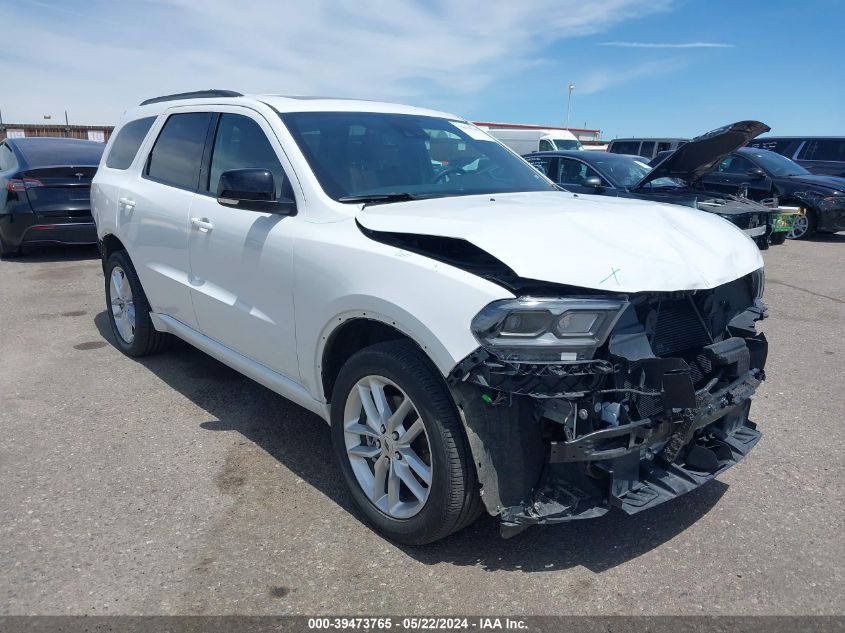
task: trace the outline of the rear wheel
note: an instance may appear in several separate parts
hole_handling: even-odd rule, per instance
[[[793,229],[787,234],[787,238],[796,240],[805,239],[812,235],[816,231],[817,220],[814,210],[802,206],[800,214],[793,219]]]
[[[787,233],[785,232],[777,232],[779,233],[774,233],[770,236],[769,240],[772,245],[782,245],[786,241]]]
[[[134,267],[126,251],[113,252],[108,258],[105,271],[105,290],[109,320],[117,345],[125,354],[135,357],[157,353],[166,347],[170,340],[170,335],[156,331],[149,314],[150,307]]]
[[[0,258],[6,259],[19,256],[22,254],[22,247],[20,246],[13,247],[9,245],[0,237]]]
[[[475,470],[455,405],[442,378],[422,352],[408,341],[389,341],[363,349],[352,356],[342,368],[333,390],[331,416],[333,445],[345,479],[351,490],[353,499],[371,524],[391,539],[408,544],[424,544],[438,540],[467,525],[479,516],[481,506]]]

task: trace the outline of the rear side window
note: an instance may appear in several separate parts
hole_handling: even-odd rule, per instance
[[[150,178],[169,185],[193,191],[197,189],[202,156],[212,114],[207,112],[170,115],[165,123],[150,154],[145,174]]]
[[[252,168],[266,169],[272,172],[276,188],[276,200],[281,197],[294,198],[286,182],[287,178],[275,152],[265,133],[255,121],[245,116],[225,113],[220,116],[215,137],[208,181],[204,189],[216,194],[221,173],[230,170]]]
[[[551,177],[552,172],[551,167],[552,163],[554,162],[552,158],[548,157],[532,157],[527,159],[526,159],[529,163],[545,175]]]
[[[17,161],[12,149],[5,143],[0,145],[0,171],[6,171],[14,169],[17,165]]]
[[[652,158],[654,155],[655,142],[651,141],[647,142],[643,142],[639,152],[642,157]]]
[[[106,166],[110,168],[125,170],[131,165],[139,148],[156,117],[152,116],[131,121],[122,127],[118,134],[106,160]]]
[[[820,139],[811,141],[806,144],[799,157],[801,160],[818,161],[845,161],[845,139]]]
[[[612,142],[610,149],[612,153],[622,154],[639,155],[639,150],[640,142],[636,141],[621,141],[619,142]]]

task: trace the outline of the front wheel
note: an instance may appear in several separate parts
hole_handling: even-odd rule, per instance
[[[425,355],[409,341],[389,341],[363,349],[352,356],[343,366],[333,389],[331,415],[333,446],[353,499],[370,523],[389,538],[405,544],[426,544],[442,538],[472,522],[480,514],[481,506],[476,474],[458,412],[444,381]]]
[[[786,232],[777,232],[779,233],[774,233],[770,236],[769,240],[772,245],[781,245],[785,243],[787,235]]]
[[[814,211],[806,207],[802,207],[800,213],[793,220],[793,228],[787,235],[787,239],[799,240],[808,238],[816,231],[817,219]]]

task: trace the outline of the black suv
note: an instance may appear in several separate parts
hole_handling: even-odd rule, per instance
[[[761,137],[749,143],[749,147],[770,150],[793,160],[813,174],[845,177],[845,137]]]

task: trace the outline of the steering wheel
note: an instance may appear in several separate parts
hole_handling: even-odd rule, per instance
[[[431,182],[436,183],[440,182],[443,178],[451,174],[464,174],[465,172],[462,168],[452,167],[444,170],[435,175]]]

